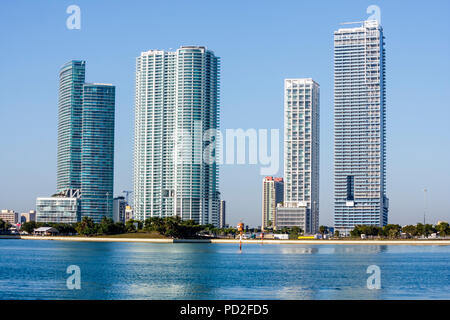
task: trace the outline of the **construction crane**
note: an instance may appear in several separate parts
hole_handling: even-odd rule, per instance
[[[133,193],[133,191],[124,190],[125,191],[122,191],[123,194],[124,192],[126,196],[126,200],[128,206],[129,204],[129,194]]]

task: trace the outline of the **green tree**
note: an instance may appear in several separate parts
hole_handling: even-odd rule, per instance
[[[416,231],[417,235],[421,236],[426,234],[425,230],[425,226],[421,223],[417,223],[416,227]]]
[[[435,233],[436,231],[436,229],[430,224],[425,224],[424,228],[425,230],[425,236],[429,236],[431,233]]]
[[[450,234],[450,230],[449,223],[445,222],[442,222],[437,225],[436,224],[436,229],[441,237],[445,237],[446,235]]]
[[[0,231],[6,232],[7,231],[8,231],[11,226],[12,225],[8,222],[1,219],[0,220]]]
[[[407,225],[402,228],[402,230],[403,232],[412,237],[416,236],[417,235],[417,231],[416,226],[412,225]]]
[[[98,233],[102,234],[106,234],[106,235],[115,233],[115,225],[113,219],[103,216],[101,221],[99,225],[98,226]]]
[[[323,238],[324,234],[328,233],[328,227],[322,225],[322,226],[319,227],[319,231],[322,235]]]
[[[339,237],[340,235],[340,234],[339,230],[335,230],[334,232],[334,236]]]
[[[130,233],[132,232],[136,232],[137,230],[136,226],[135,225],[136,221],[132,219],[131,219],[127,221],[126,220],[125,227],[126,232]]]
[[[289,235],[289,239],[296,240],[298,239],[298,235],[299,237],[303,232],[303,231],[300,227],[296,226],[293,227],[287,230],[287,232]]]
[[[391,238],[395,238],[399,237],[401,229],[401,226],[397,224],[386,224],[388,225],[384,226],[382,232],[384,236]]]
[[[26,222],[21,225],[21,230],[22,230],[28,233],[28,234],[32,234],[37,227],[37,225],[35,221],[28,221],[30,222]]]
[[[81,221],[76,224],[75,230],[76,230],[78,234],[86,236],[90,236],[93,235],[97,233],[97,227],[92,218],[85,216],[84,216]]]
[[[162,234],[164,233],[165,229],[164,222],[163,218],[157,217],[153,217],[146,219],[144,222],[144,229],[148,232],[154,231],[159,233]]]

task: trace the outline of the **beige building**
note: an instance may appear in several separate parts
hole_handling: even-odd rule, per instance
[[[19,219],[19,213],[15,212],[14,210],[2,209],[0,212],[0,219],[11,224],[16,224],[20,222]]]
[[[32,221],[36,221],[36,211],[34,210],[30,210],[29,212],[21,213],[21,223],[29,222]]]
[[[283,178],[274,178],[269,176],[264,178],[263,183],[262,211],[262,229],[264,230],[268,227],[273,227],[274,225],[276,210],[277,205],[283,201]]]

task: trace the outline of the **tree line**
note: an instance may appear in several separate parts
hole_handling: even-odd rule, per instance
[[[95,223],[93,219],[89,217],[83,217],[81,221],[77,223],[68,224],[62,223],[45,223],[32,221],[22,224],[21,230],[25,231],[30,234],[37,228],[42,227],[52,227],[59,231],[59,235],[68,235],[77,234],[85,236],[106,235],[112,235],[137,232],[156,232],[165,237],[180,238],[196,238],[205,235],[210,235],[214,236],[221,235],[235,235],[237,231],[233,228],[216,228],[213,224],[203,225],[196,224],[194,220],[182,220],[178,217],[164,217],[166,218],[155,217],[149,218],[144,221],[130,219],[126,223],[120,222],[114,222],[112,218],[103,217],[99,223]]]
[[[401,226],[397,224],[388,224],[383,227],[358,225],[349,233],[353,237],[360,237],[363,233],[367,236],[373,236],[389,238],[399,238],[403,232],[403,234],[410,238],[423,236],[427,237],[433,233],[439,233],[440,236],[443,237],[450,235],[450,228],[448,222],[442,222],[436,225],[418,223],[415,225],[411,225]]]

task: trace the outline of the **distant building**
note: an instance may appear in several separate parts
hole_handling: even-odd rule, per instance
[[[54,195],[51,197],[39,197],[36,201],[36,221],[39,222],[68,223],[75,223],[81,221],[80,194],[79,190],[69,189]]]
[[[34,210],[30,210],[30,211],[25,213],[21,213],[21,223],[29,222],[32,221],[36,221],[36,211]]]
[[[279,230],[285,227],[290,228],[297,226],[301,228],[305,233],[310,233],[310,221],[308,212],[308,208],[304,202],[284,202],[282,207],[280,204],[276,209],[275,222],[275,229]]]
[[[127,205],[125,209],[125,222],[129,220],[134,219],[134,211],[132,207],[128,205]]]
[[[262,211],[262,226],[263,230],[268,227],[274,227],[274,219],[277,205],[283,201],[284,187],[283,178],[265,177],[263,181]]]
[[[121,196],[114,198],[113,203],[113,218],[114,222],[125,222],[125,212],[127,204],[125,197]]]
[[[226,226],[226,202],[225,200],[221,200],[220,202],[219,219],[219,228],[225,228]]]
[[[11,224],[15,224],[20,223],[19,214],[13,210],[4,209],[0,211],[0,219]]]
[[[59,232],[58,230],[52,227],[42,227],[34,229],[34,233],[35,235],[46,236],[50,236],[58,234]]]

